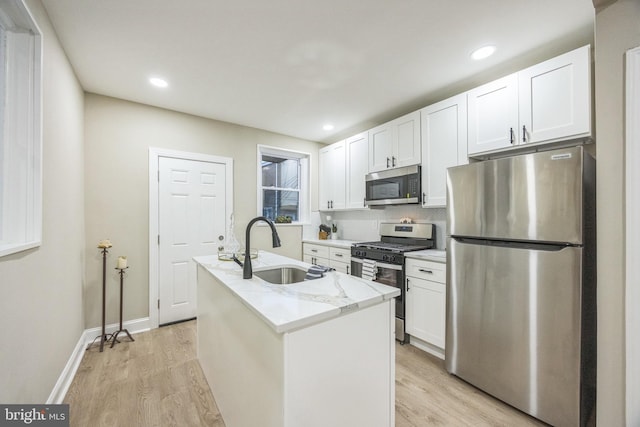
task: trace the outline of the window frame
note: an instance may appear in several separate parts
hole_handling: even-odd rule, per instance
[[[0,59],[3,69],[0,79],[0,100],[6,107],[0,111],[0,175],[0,257],[12,254],[40,246],[42,242],[42,91],[43,77],[42,73],[43,47],[42,33],[24,1],[20,0],[11,0],[0,5],[0,30],[4,53]]]
[[[311,156],[309,153],[293,150],[258,144],[257,149],[257,216],[263,216],[263,189],[271,189],[288,191],[292,191],[292,189],[276,187],[263,187],[262,182],[262,159],[263,155],[268,155],[283,158],[292,159],[296,159],[300,161],[299,181],[299,200],[298,198],[299,207],[298,220],[290,224],[303,224],[309,222],[310,214],[310,162]]]

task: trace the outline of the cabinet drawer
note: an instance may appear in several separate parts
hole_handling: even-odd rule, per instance
[[[430,261],[412,259],[410,258],[406,260],[406,275],[408,276],[446,284],[446,264]]]
[[[304,243],[303,246],[303,251],[304,255],[309,255],[314,257],[329,258],[329,247],[321,245],[312,244]]]
[[[351,257],[350,252],[351,254],[350,249],[335,248],[331,247],[329,251],[329,257],[331,261],[336,261],[344,263],[350,263],[350,259]]]

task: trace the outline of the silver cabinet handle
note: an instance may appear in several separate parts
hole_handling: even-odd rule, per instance
[[[525,143],[526,143],[526,135],[527,137],[526,125],[523,125],[523,133],[522,142]]]
[[[406,282],[406,291],[408,292],[410,288],[409,285],[409,280],[407,277]]]
[[[334,255],[337,257],[343,257],[343,254],[337,253]]]
[[[427,270],[420,268],[419,271],[424,273],[433,274],[433,271],[429,270]]]
[[[395,156],[392,156],[392,167],[395,167],[396,165],[396,160]]]
[[[319,251],[316,249],[311,249],[311,252],[316,253]]]
[[[388,156],[386,159],[386,167],[388,168],[390,167],[389,162],[390,164],[390,160]]]
[[[510,128],[510,143],[513,144],[514,144],[514,135],[513,128]]]

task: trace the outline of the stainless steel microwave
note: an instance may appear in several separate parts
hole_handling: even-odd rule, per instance
[[[419,204],[421,201],[421,167],[417,165],[381,171],[367,174],[365,178],[366,192],[365,202],[367,206],[377,206],[407,204]]]

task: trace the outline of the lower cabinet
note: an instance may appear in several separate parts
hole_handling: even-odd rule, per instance
[[[333,247],[309,243],[303,243],[303,261],[312,264],[325,266],[333,268],[337,271],[348,274],[351,274],[350,269],[350,262],[351,260],[350,249],[347,249],[339,247]]]
[[[406,262],[406,331],[411,337],[411,343],[439,357],[444,358],[446,313],[446,265],[442,263],[408,258]],[[420,342],[412,339],[417,338]]]

